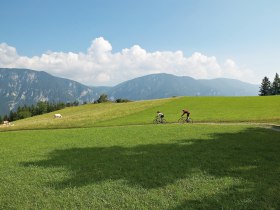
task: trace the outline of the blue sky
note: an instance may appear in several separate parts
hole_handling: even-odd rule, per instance
[[[239,79],[253,83],[260,83],[263,76],[269,76],[272,80],[276,72],[280,73],[280,26],[280,1],[274,0],[168,0],[143,0],[139,1],[127,0],[83,0],[79,1],[69,0],[49,0],[45,1],[31,0],[1,0],[0,15],[0,43],[3,43],[0,47],[0,67],[21,67],[47,71],[52,74],[76,80],[86,84],[113,85],[128,79],[146,74],[163,72],[202,78],[226,77]]]

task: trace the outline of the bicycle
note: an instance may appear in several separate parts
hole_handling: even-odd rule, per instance
[[[193,121],[189,116],[188,118],[185,116],[183,116],[178,119],[178,123],[182,123],[180,124],[187,123],[193,123]]]
[[[153,121],[153,124],[164,124],[168,122],[164,119],[165,118],[156,117],[155,118]]]

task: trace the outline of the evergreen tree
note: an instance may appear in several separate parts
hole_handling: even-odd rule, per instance
[[[55,105],[55,110],[59,110],[65,108],[66,106],[64,102],[60,102]]]
[[[30,108],[31,116],[35,116],[36,114],[36,109],[34,105],[32,104]]]
[[[8,114],[4,115],[3,120],[4,121],[8,121],[9,119],[8,115],[6,115]]]
[[[265,76],[262,81],[259,92],[261,93],[258,95],[263,96],[271,95],[271,84],[268,78],[268,77]]]
[[[17,112],[10,111],[9,115],[8,119],[9,117],[9,121],[14,121],[18,119]]]
[[[3,120],[2,121],[2,116],[0,114],[0,124],[2,124]]]
[[[21,111],[17,113],[17,119],[22,119],[27,118],[32,116],[32,114],[28,109],[25,109],[21,110]]]
[[[276,73],[274,80],[271,87],[271,94],[274,95],[280,95],[280,79],[278,73]]]
[[[46,113],[47,113],[47,102],[39,101],[37,104],[36,114],[39,115]]]

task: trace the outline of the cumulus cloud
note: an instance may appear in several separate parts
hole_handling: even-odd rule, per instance
[[[18,55],[16,48],[10,46],[5,43],[0,44],[0,67],[5,68],[26,68],[36,70],[42,70],[56,76],[67,78],[92,86],[101,85],[114,85],[132,78],[154,73],[168,73],[180,76],[190,76],[199,79],[208,79],[220,77],[234,78],[242,80],[250,78],[253,78],[253,72],[248,69],[240,68],[232,59],[228,59],[220,64],[215,56],[208,56],[198,52],[193,53],[191,56],[187,57],[180,51],[163,51],[149,52],[137,45],[124,49],[119,52],[113,53],[111,44],[101,36],[93,40],[86,52],[72,53],[74,52],[55,52],[49,51],[41,55],[30,57]]]
[[[229,76],[232,77],[241,79],[242,78],[244,74],[248,74],[249,73],[248,70],[245,69],[241,70],[233,60],[229,59],[228,58],[225,62],[224,67],[225,72],[224,73]]]
[[[9,65],[19,58],[19,57],[17,53],[15,48],[10,46],[5,43],[0,43],[0,62],[1,66]]]

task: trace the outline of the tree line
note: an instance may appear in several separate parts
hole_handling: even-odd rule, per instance
[[[10,122],[30,117],[47,113],[62,109],[66,107],[76,106],[80,105],[78,101],[63,103],[65,102],[60,102],[56,103],[44,101],[45,102],[41,101],[35,105],[27,106],[28,105],[19,106],[16,111],[10,111],[10,113],[3,116],[4,117],[0,116],[0,123],[2,123],[4,121],[8,121]]]
[[[272,83],[270,82],[269,78],[265,76],[262,81],[259,92],[260,97],[261,96],[276,95],[280,95],[280,79],[278,73],[276,73],[275,77]]]
[[[109,99],[107,94],[101,94],[99,98],[94,102],[95,104],[98,103],[113,102],[118,103],[122,103],[131,102],[131,100],[119,98],[114,101],[112,101]]]

